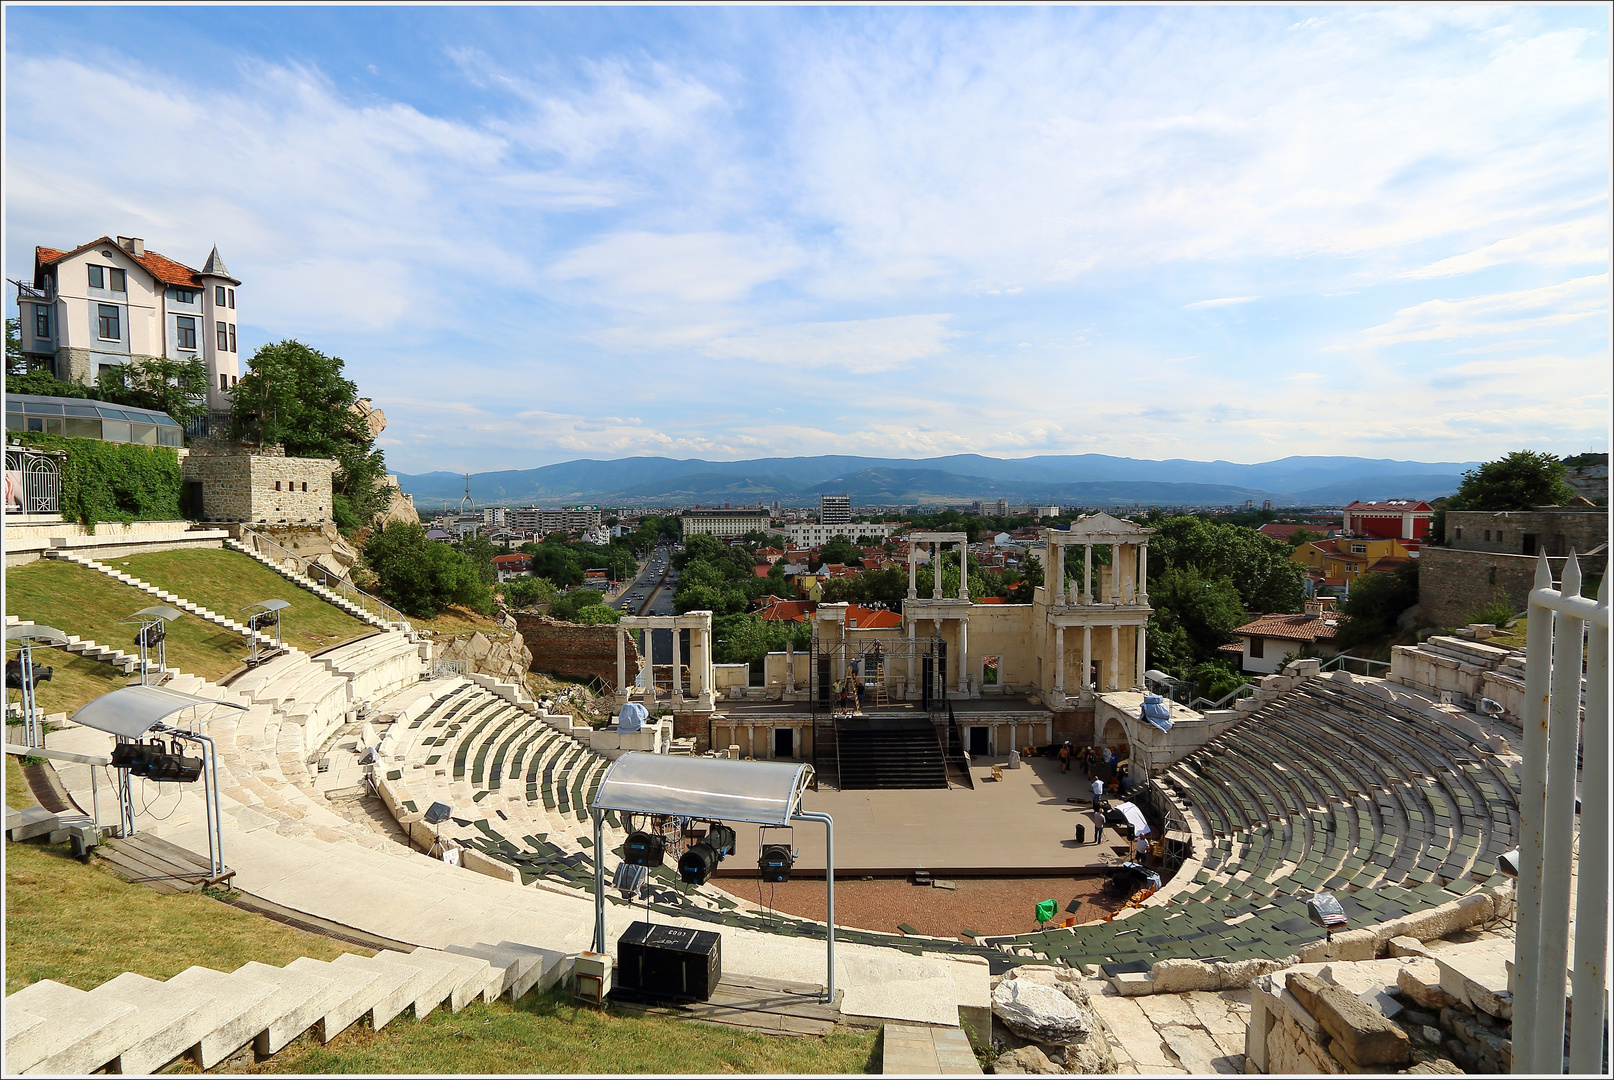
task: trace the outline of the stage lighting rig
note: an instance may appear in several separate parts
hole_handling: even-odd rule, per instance
[[[624,861],[630,864],[650,868],[662,866],[665,860],[665,842],[659,834],[637,831],[632,833],[626,838],[623,848]]]

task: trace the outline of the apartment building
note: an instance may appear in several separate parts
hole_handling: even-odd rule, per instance
[[[601,526],[602,514],[597,506],[578,506],[562,508],[547,508],[529,507],[511,508],[505,511],[505,524],[514,529],[541,534],[559,531],[570,533],[579,533],[597,529]]]
[[[719,537],[740,537],[753,530],[767,532],[771,525],[771,512],[766,509],[724,509],[685,510],[680,514],[684,535],[708,534]]]
[[[240,371],[237,328],[237,290],[241,283],[228,272],[215,246],[200,271],[148,249],[140,237],[104,237],[69,250],[36,246],[33,284],[17,284],[21,347],[35,367],[43,367],[64,381],[95,382],[101,371],[144,359],[203,360],[209,376],[208,408],[227,411]]]
[[[838,536],[850,540],[866,536],[888,539],[905,524],[900,522],[847,522],[827,525],[811,523],[785,525],[784,531],[792,548],[808,549],[820,546]]]
[[[849,494],[819,496],[819,524],[826,526],[845,525],[851,522],[851,507]]]

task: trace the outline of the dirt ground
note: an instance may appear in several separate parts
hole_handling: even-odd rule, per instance
[[[1104,876],[1011,878],[956,878],[952,890],[914,885],[905,879],[836,879],[836,924],[896,934],[904,922],[926,936],[957,937],[966,929],[988,936],[1033,932],[1039,928],[1033,911],[1038,901],[1054,899],[1060,911],[1052,926],[1061,925],[1073,900],[1082,901],[1073,916],[1078,923],[1098,921],[1118,909],[1123,899],[1104,891]],[[713,882],[738,898],[798,916],[822,920],[826,917],[826,890],[822,879],[799,878],[780,885],[764,885],[753,879],[719,879]]]

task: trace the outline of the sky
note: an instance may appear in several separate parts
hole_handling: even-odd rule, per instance
[[[9,7],[5,9],[4,276],[31,279],[34,245],[70,248],[104,235],[141,235],[151,249],[198,267],[215,243],[240,286],[241,350],[292,337],[334,356],[390,421],[379,441],[394,472],[520,469],[579,458],[1090,453],[1253,462],[1306,453],[1459,462],[1520,450],[1607,450],[1610,413],[1610,8],[1609,7],[744,8]]]

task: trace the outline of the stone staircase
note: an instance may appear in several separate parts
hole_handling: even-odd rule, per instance
[[[517,999],[555,984],[569,972],[566,955],[516,941],[435,949],[420,947],[409,952],[385,950],[369,957],[348,952],[327,963],[302,956],[281,968],[252,961],[229,973],[195,965],[162,982],[128,971],[87,992],[47,979],[32,984],[5,998],[4,1073],[16,1074],[152,1073],[183,1057],[206,1070],[250,1045],[259,1057],[273,1054],[310,1030],[325,1044],[366,1016],[376,1031],[408,1011],[419,1021],[440,1007],[455,1013],[475,1000]]]
[[[139,667],[138,654],[128,653],[73,635],[67,635],[67,644],[63,647],[64,651],[95,661],[108,663],[119,669],[122,674],[127,675],[133,674]],[[8,614],[5,618],[5,626],[10,627],[23,621],[19,616]],[[150,669],[156,671],[155,665],[151,665]]]
[[[283,564],[256,551],[251,547],[233,538],[225,541],[225,547],[253,558],[289,581],[317,595],[330,604],[379,629],[397,629],[395,625],[347,599],[339,593],[318,584],[305,575],[289,569]]]

